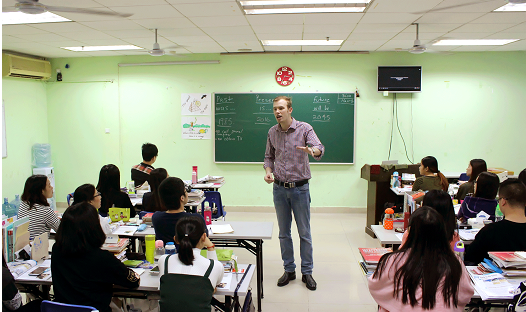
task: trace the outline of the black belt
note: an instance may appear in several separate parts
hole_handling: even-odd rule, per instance
[[[278,186],[283,186],[286,188],[291,188],[303,186],[303,185],[308,183],[310,181],[307,179],[294,182],[282,182],[276,179],[274,179],[274,183],[280,185]]]

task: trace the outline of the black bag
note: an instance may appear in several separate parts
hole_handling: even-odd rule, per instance
[[[249,289],[245,298],[245,300],[243,306],[242,312],[254,312],[256,311],[255,306],[252,299],[252,293],[250,289]]]
[[[516,291],[516,295],[514,297],[513,302],[508,305],[507,312],[522,312],[526,311],[526,282],[521,282],[519,287],[518,287]]]
[[[237,286],[234,293],[234,298],[232,306],[232,311],[237,311],[241,309],[241,305],[239,299],[237,295],[238,290],[243,282],[245,277],[251,266],[251,264],[249,264]],[[242,312],[255,312],[255,307],[252,298],[252,293],[250,289],[249,289],[245,298],[245,300],[242,307]]]

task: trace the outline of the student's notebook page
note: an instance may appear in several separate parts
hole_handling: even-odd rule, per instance
[[[221,234],[234,233],[234,230],[230,224],[213,224],[209,226],[213,234]]]
[[[115,230],[114,230],[112,234],[117,235],[131,236],[136,232],[138,227],[136,226],[120,226]]]
[[[230,289],[232,281],[232,275],[236,273],[224,273],[223,278],[219,284],[218,283],[217,288],[224,289]]]

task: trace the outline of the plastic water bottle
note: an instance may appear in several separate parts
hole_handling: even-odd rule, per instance
[[[165,247],[165,254],[169,254],[171,255],[175,254],[176,249],[175,246],[174,242],[168,242]]]
[[[397,171],[395,171],[394,173],[393,171],[392,187],[394,188],[399,187],[399,181],[398,177],[399,175]]]
[[[17,215],[17,210],[14,205],[13,205],[8,202],[8,197],[4,198],[4,202],[2,206],[2,213],[8,217],[9,218],[14,216]]]
[[[464,260],[464,253],[465,249],[464,244],[462,241],[458,241],[455,246],[454,249],[455,254],[457,254],[460,258],[460,259]]]
[[[384,229],[389,230],[393,230],[394,225],[393,222],[393,218],[394,210],[391,208],[387,208],[385,211],[385,217],[384,215],[383,225]]]
[[[192,184],[197,184],[197,166],[193,166],[192,171]]]
[[[148,262],[153,264],[154,262],[155,242],[155,235],[146,235],[145,239],[145,243],[146,247],[145,254],[146,259]]]
[[[165,250],[163,241],[162,240],[158,240],[156,241],[155,242],[155,254],[154,256],[155,260],[158,260],[161,256],[165,254]]]
[[[20,197],[21,196],[17,194],[16,196],[15,194],[15,199],[9,203],[14,206],[16,213],[17,214],[18,214],[18,210],[20,206],[21,202]]]
[[[503,220],[504,216],[501,210],[499,205],[497,205],[495,212],[495,222],[497,222]]]
[[[204,215],[204,217],[206,225],[210,225],[212,222],[212,212],[208,202],[205,202]]]

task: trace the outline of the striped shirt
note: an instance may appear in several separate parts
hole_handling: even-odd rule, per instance
[[[51,207],[38,204],[34,204],[32,208],[29,211],[29,204],[23,200],[19,208],[18,217],[20,219],[29,216],[29,228],[30,238],[33,238],[46,232],[49,233],[52,227],[57,232],[60,222],[57,216],[51,208]]]
[[[324,148],[310,124],[298,121],[293,118],[291,125],[286,131],[282,131],[281,126],[278,124],[270,128],[268,133],[264,164],[264,168],[271,168],[275,178],[283,182],[295,182],[311,178],[309,159],[309,155],[302,150],[295,148],[298,146],[304,147],[306,146],[315,147],[322,153],[313,159],[320,160],[324,153]]]

